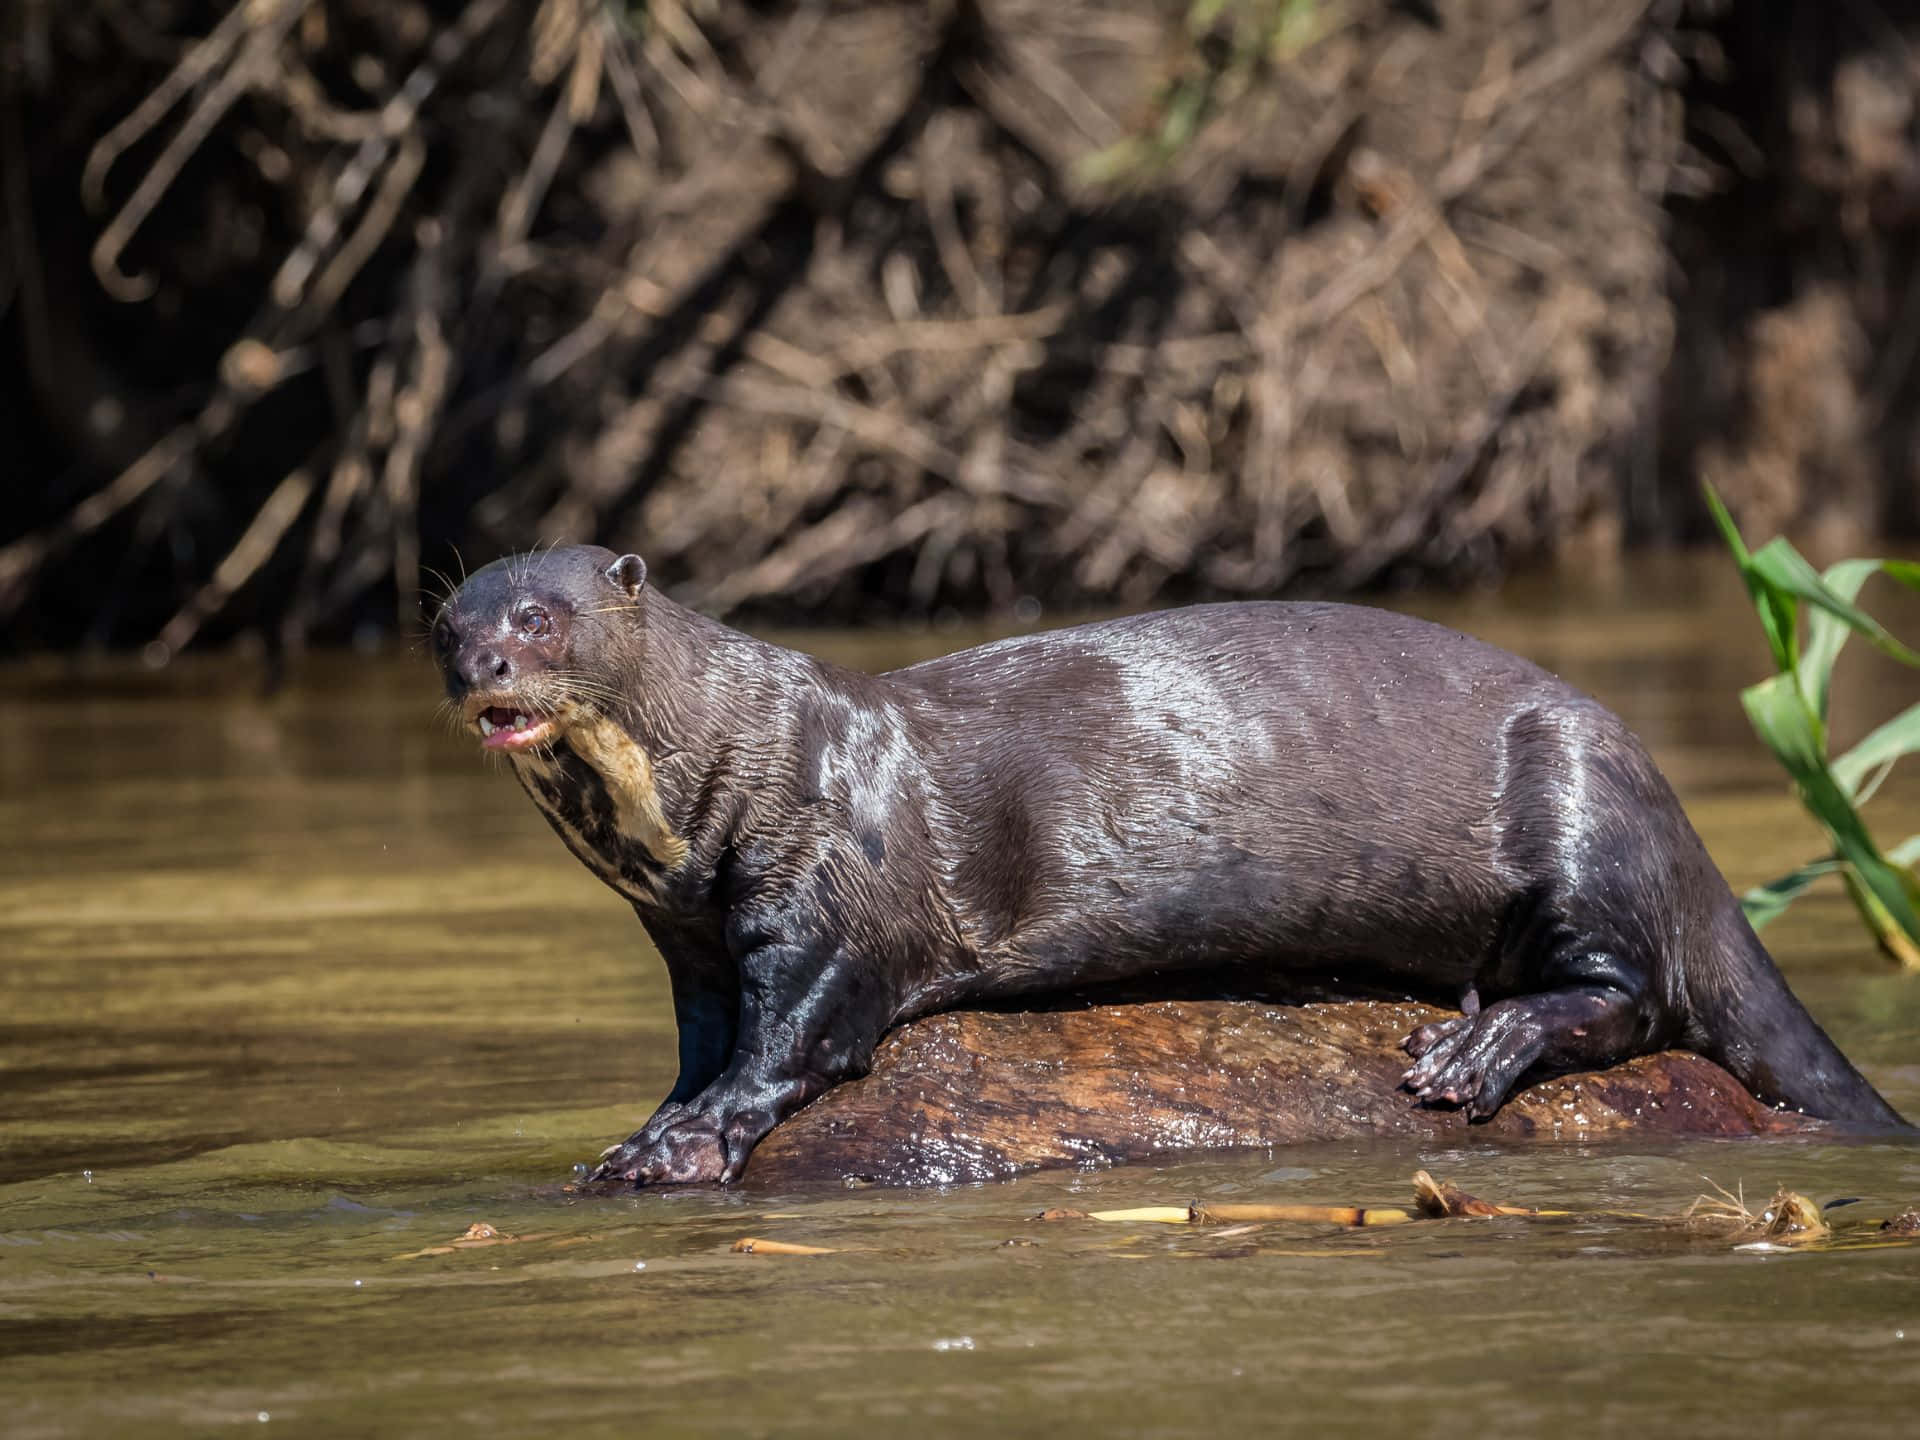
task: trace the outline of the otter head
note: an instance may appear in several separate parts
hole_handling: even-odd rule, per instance
[[[432,645],[450,700],[486,749],[512,753],[552,744],[583,719],[598,716],[602,703],[618,697],[617,682],[631,644],[647,568],[638,555],[618,555],[596,546],[579,546],[501,559],[472,574],[446,601],[432,627]]]

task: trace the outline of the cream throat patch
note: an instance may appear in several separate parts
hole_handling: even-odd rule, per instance
[[[639,847],[661,869],[670,873],[687,858],[689,843],[672,829],[665,816],[649,755],[617,722],[598,712],[576,706],[558,716],[562,737],[575,755],[598,775],[612,803],[614,827],[620,839]],[[616,890],[631,899],[652,902],[661,877],[628,874],[616,855],[604,853],[555,799],[556,790],[567,783],[561,765],[548,753],[532,750],[511,757],[523,786],[578,858]]]

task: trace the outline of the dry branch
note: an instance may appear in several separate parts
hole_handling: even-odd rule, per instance
[[[1141,603],[1164,591],[1265,593],[1290,580],[1335,587],[1496,567],[1606,505],[1639,396],[1664,357],[1663,255],[1623,140],[1635,118],[1608,76],[1654,20],[1650,0],[1497,4],[1437,31],[1381,0],[1348,8],[1313,41],[1224,84],[1190,143],[1129,195],[1089,186],[1087,161],[1133,139],[1210,52],[1156,6],[1064,12],[1035,0],[863,6],[648,3],[643,13],[591,0],[469,0],[437,23],[423,6],[344,0],[251,0],[215,14],[202,0],[167,0],[181,24],[178,57],[92,146],[80,188],[103,211],[116,177],[131,182],[93,248],[100,282],[121,299],[194,304],[193,280],[160,242],[187,185],[237,172],[277,196],[247,313],[196,393],[196,418],[158,427],[84,498],[0,547],[0,617],[18,611],[62,559],[98,542],[215,522],[190,548],[211,558],[149,621],[170,648],[258,614],[290,646],[335,615],[414,605],[421,561],[572,537],[646,550],[660,582],[715,610],[799,603],[838,614],[862,607]],[[1564,194],[1553,164],[1571,148],[1583,156],[1581,194]],[[285,424],[247,424],[268,397]],[[138,230],[141,278],[120,268]]]

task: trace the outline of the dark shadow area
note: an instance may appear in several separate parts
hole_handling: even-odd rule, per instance
[[[1673,269],[1674,353],[1659,395],[1659,474],[1709,473],[1759,532],[1812,524],[1835,531],[1832,548],[1880,535],[1910,537],[1920,525],[1915,401],[1920,398],[1920,269],[1915,265],[1920,185],[1914,46],[1920,38],[1920,7],[1909,0],[1829,5],[1763,0],[1750,4],[1698,6],[1677,39],[1687,64],[1684,89],[1688,162],[1667,201]],[[1700,542],[1712,531],[1696,491],[1654,486],[1640,491],[1629,509],[1631,538]]]

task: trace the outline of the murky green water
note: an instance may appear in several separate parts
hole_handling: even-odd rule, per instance
[[[15,668],[0,776],[0,1429],[11,1437],[291,1427],[299,1433],[815,1433],[912,1426],[929,1433],[1691,1434],[1911,1434],[1920,1352],[1920,1247],[1761,1255],[1620,1220],[1449,1222],[1375,1232],[1274,1226],[1257,1233],[1029,1221],[1049,1204],[1102,1208],[1203,1198],[1402,1203],[1419,1166],[1506,1201],[1676,1211],[1713,1180],[1762,1197],[1784,1182],[1867,1222],[1920,1199],[1920,1146],[1789,1142],[1510,1148],[1341,1145],[936,1192],[685,1193],[581,1203],[558,1189],[571,1167],[641,1119],[673,1073],[666,982],[628,910],[568,858],[508,778],[433,722],[434,682],[422,660],[312,662],[297,688],[262,701],[239,666],[197,660],[162,673]],[[1549,663],[1617,707],[1653,744],[1722,865],[1739,885],[1785,870],[1818,844],[1745,729],[1733,693],[1761,663],[1750,620],[1719,565],[1644,567],[1585,596],[1536,587],[1425,609]],[[1868,947],[1837,893],[1802,905],[1768,939],[1807,1002],[1898,1105],[1920,1115],[1920,979],[1902,979]],[[1857,731],[1920,693],[1912,676],[1862,661],[1838,690],[1842,727]],[[977,637],[899,633],[809,644],[878,667]],[[1902,781],[1872,807],[1888,839],[1920,829],[1920,784]],[[837,1247],[830,1256],[783,1260],[728,1252],[746,1234]],[[519,1242],[424,1254],[484,1220]]]

